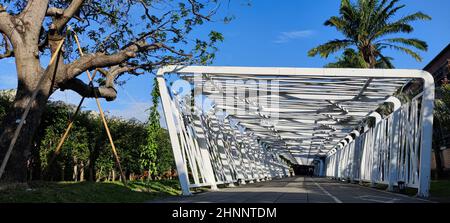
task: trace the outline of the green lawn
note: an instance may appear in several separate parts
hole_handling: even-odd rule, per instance
[[[176,195],[180,195],[180,188],[177,180],[170,180],[166,181],[150,181],[149,183],[138,181],[129,182],[128,188],[120,182],[104,182],[100,183],[88,182],[34,182],[29,184],[5,185],[0,185],[0,203],[21,202],[57,203],[64,202],[78,202],[101,203],[107,202],[118,203],[136,203],[148,201],[153,199]]]
[[[430,189],[431,199],[434,200],[442,202],[450,202],[450,180],[433,180],[432,182],[431,180],[431,185]]]

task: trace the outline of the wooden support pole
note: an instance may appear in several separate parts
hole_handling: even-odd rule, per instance
[[[112,151],[115,158],[116,163],[119,169],[121,175],[121,179],[125,186],[127,186],[127,182],[123,170],[121,166],[120,159],[119,157],[110,132],[104,113],[97,95],[95,91],[94,90],[94,95],[98,109],[99,109],[100,115],[106,131],[109,141],[110,142]],[[73,30],[75,40],[77,44],[78,49],[81,56],[85,55],[84,54],[81,48],[81,46],[77,35]],[[92,84],[93,79],[93,75],[92,77],[89,70],[86,72],[88,76],[90,83]]]
[[[7,162],[8,162],[11,155],[13,149],[19,136],[21,130],[23,126],[35,99],[38,93],[39,89],[42,84],[47,72],[44,72],[44,73],[41,77],[27,105],[24,112],[21,117],[21,119],[18,126],[15,131],[12,139],[10,143],[9,147],[0,167],[0,180],[3,175],[6,167]],[[56,50],[52,57],[48,66],[49,67],[54,63],[56,59],[59,54],[62,47],[65,39],[62,39],[58,45]],[[56,71],[56,66],[55,69]]]
[[[75,119],[79,113],[81,109],[81,107],[85,99],[83,96],[79,103],[76,110],[72,116],[68,123],[68,125],[65,131],[61,137],[61,138],[49,163],[47,168],[49,168],[56,158],[56,157],[60,152],[61,149],[71,130],[73,126]],[[96,76],[97,70],[95,70],[93,74],[93,78]],[[92,84],[92,81],[90,81],[90,84]]]

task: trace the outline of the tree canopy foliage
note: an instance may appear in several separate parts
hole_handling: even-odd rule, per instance
[[[407,34],[412,33],[414,29],[411,23],[420,20],[430,20],[431,17],[422,12],[418,12],[397,18],[397,14],[407,5],[399,4],[399,0],[342,0],[340,7],[339,16],[333,16],[326,21],[324,25],[332,27],[344,35],[344,39],[335,39],[312,49],[308,53],[309,57],[319,55],[325,58],[332,54],[345,49],[345,56],[350,56],[354,59],[350,65],[360,68],[392,67],[391,59],[383,54],[383,50],[387,49],[391,49],[406,53],[418,61],[422,60],[421,56],[411,48],[423,51],[428,49],[427,43],[419,39],[413,38],[396,37],[392,35]],[[337,65],[344,65],[342,59]]]
[[[65,130],[71,114],[75,111],[75,106],[59,102],[49,102],[45,109],[42,122],[35,139],[36,153],[31,155],[31,159],[28,168],[28,180],[49,180],[58,181],[62,180],[73,181],[89,180],[94,181],[108,181],[117,180],[119,176],[111,150],[106,134],[99,115],[92,111],[81,112],[76,119],[71,133],[65,142],[59,155],[50,163],[61,136]],[[126,120],[118,118],[110,117],[108,121],[112,136],[120,154],[121,162],[126,175],[130,179],[140,179],[147,175],[148,168],[143,168],[137,161],[141,159],[141,149],[147,145],[148,132],[149,124],[134,120]],[[151,161],[155,167],[154,177],[174,177],[170,173],[174,172],[175,168],[171,147],[167,130],[158,126],[154,129],[157,140],[154,150],[158,158]],[[11,105],[12,101],[4,96],[0,96],[0,112]]]
[[[116,86],[123,75],[139,75],[151,73],[160,67],[165,65],[208,64],[215,56],[216,44],[224,39],[222,34],[210,29],[195,33],[196,28],[208,22],[219,21],[229,22],[229,18],[217,14],[223,0],[16,0],[0,0],[0,59],[14,57],[18,80],[17,93],[2,122],[0,142],[0,159],[9,158],[2,180],[14,182],[25,181],[29,155],[39,151],[34,151],[33,139],[40,123],[49,98],[57,90],[72,90],[87,98],[103,98],[109,101],[115,100],[117,93]],[[15,135],[17,119],[25,113],[26,108],[30,108],[23,127],[11,153],[7,152]],[[99,72],[93,85],[81,77],[82,73],[94,70]],[[89,150],[89,146],[80,145],[83,150]],[[48,130],[47,134],[52,134],[57,131]],[[77,49],[80,42],[81,52]],[[103,158],[101,152],[98,157]],[[72,137],[85,137],[81,135]],[[48,62],[49,57],[53,59]]]

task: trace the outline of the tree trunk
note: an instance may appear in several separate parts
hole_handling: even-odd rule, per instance
[[[0,141],[0,162],[2,162],[6,154],[22,115],[29,103],[35,90],[38,89],[36,98],[35,98],[18,138],[12,151],[3,176],[0,180],[10,182],[23,182],[27,180],[27,162],[30,157],[33,146],[33,138],[40,123],[43,112],[48,99],[52,91],[53,84],[51,78],[44,78],[40,86],[37,86],[42,75],[46,75],[40,64],[38,53],[37,39],[32,36],[25,36],[22,41],[15,41],[14,52],[18,81],[17,92],[12,106],[9,110],[2,124],[3,131]]]
[[[93,182],[97,181],[96,160],[98,159],[100,148],[101,143],[98,142],[100,141],[96,139],[97,137],[98,136],[93,136],[95,137],[90,138],[90,144],[94,144],[94,146],[90,147],[89,156],[89,161],[88,165],[89,175],[88,180],[92,182]],[[102,170],[103,169],[100,169],[100,174]],[[99,178],[102,176],[98,176]]]
[[[63,165],[62,164],[61,173],[61,177],[60,181],[65,181],[65,167],[67,166]]]
[[[42,177],[42,172],[40,154],[41,142],[40,137],[35,137],[35,143],[34,144],[31,154],[31,167],[30,176],[29,180],[41,180],[43,176]],[[38,139],[36,139],[36,138],[40,138]]]
[[[96,171],[94,162],[90,157],[90,160],[88,164],[88,172],[89,176],[88,177],[88,181],[93,182],[95,182],[97,177],[97,171]]]
[[[79,181],[82,182],[84,181],[84,162],[81,162],[80,165],[80,174]]]
[[[77,163],[74,163],[73,168],[73,173],[72,180],[76,182],[77,182],[78,178],[78,167]]]
[[[94,178],[96,178],[95,182],[100,182],[100,180],[102,177],[102,173],[103,167],[100,167],[100,170],[98,172],[94,170],[96,173],[96,177]]]
[[[21,130],[8,162],[3,176],[1,180],[8,182],[25,182],[27,179],[27,162],[31,157],[33,146],[33,140],[36,130],[40,123],[43,112],[49,96],[49,92],[40,91],[26,119],[26,121]],[[0,162],[3,161],[14,135],[15,130],[26,107],[31,98],[33,89],[19,83],[17,94],[12,106],[2,124],[3,130],[2,137],[0,143]]]

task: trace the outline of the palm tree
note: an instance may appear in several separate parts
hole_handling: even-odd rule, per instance
[[[349,0],[342,0],[340,8],[339,16],[334,16],[328,19],[324,25],[334,27],[340,32],[344,34],[345,39],[336,39],[312,49],[308,53],[309,56],[316,56],[318,53],[322,57],[326,58],[333,53],[350,48],[355,48],[361,56],[365,63],[363,68],[376,68],[379,60],[383,61],[388,65],[389,59],[382,54],[382,50],[389,48],[403,52],[411,56],[418,61],[422,60],[420,54],[409,48],[413,48],[424,51],[428,49],[427,43],[421,40],[413,38],[393,37],[388,37],[393,34],[404,33],[411,33],[414,29],[411,25],[412,22],[419,20],[431,20],[431,17],[421,12],[412,13],[395,21],[393,18],[399,10],[405,7],[405,5],[398,5],[399,0],[358,0],[354,3]]]
[[[362,55],[358,52],[351,48],[346,48],[342,56],[338,57],[336,62],[329,63],[324,66],[326,68],[366,68],[367,64],[364,60]],[[389,57],[385,57],[385,60],[377,59],[377,62],[375,66],[377,68],[389,69],[393,69],[394,67],[392,63],[393,58]]]

